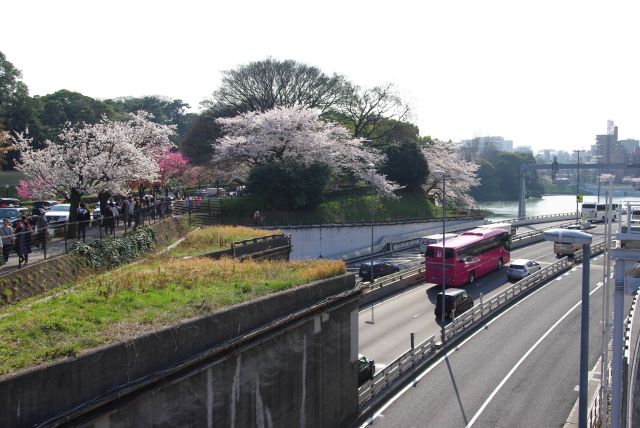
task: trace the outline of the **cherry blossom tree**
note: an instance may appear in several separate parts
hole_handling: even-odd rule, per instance
[[[29,180],[19,180],[19,183],[16,187],[17,194],[20,198],[33,200],[44,199],[53,195],[49,190],[48,192],[49,184],[45,181],[40,180],[42,179],[31,179]]]
[[[170,138],[174,132],[174,127],[151,122],[151,115],[144,112],[129,115],[129,120],[120,122],[111,121],[104,118],[98,123],[75,126],[67,123],[55,141],[46,140],[42,149],[34,149],[29,138],[23,135],[15,137],[21,154],[15,168],[22,172],[33,182],[42,186],[42,191],[71,201],[70,221],[75,221],[80,198],[86,194],[98,194],[103,205],[110,193],[127,193],[129,182],[142,179],[156,180],[159,170],[158,161],[171,145]]]
[[[276,108],[263,112],[248,112],[232,118],[217,119],[227,134],[214,144],[214,163],[227,170],[229,178],[241,182],[245,182],[252,167],[277,162],[289,162],[304,166],[309,166],[316,163],[327,165],[335,175],[352,174],[359,179],[370,182],[372,175],[372,166],[380,165],[384,160],[384,156],[375,150],[366,148],[362,139],[352,137],[347,129],[334,123],[324,121],[319,118],[320,110],[298,107]],[[386,197],[394,197],[394,191],[400,187],[383,176],[374,172],[373,181],[380,194]]]
[[[470,188],[480,185],[480,181],[477,177],[477,171],[479,166],[473,162],[465,161],[455,146],[450,142],[445,142],[435,139],[427,142],[423,148],[423,152],[427,160],[431,173],[423,187],[427,195],[442,202],[442,180],[434,175],[434,171],[444,171],[446,174],[446,201],[448,205],[463,207],[470,207],[474,205],[475,201],[469,194]]]

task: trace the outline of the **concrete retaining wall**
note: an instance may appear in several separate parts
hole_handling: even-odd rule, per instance
[[[293,250],[291,254],[292,259],[326,258],[339,259],[348,259],[368,254],[371,248],[371,224],[330,224],[292,227],[278,227],[283,232],[291,235]],[[442,232],[441,220],[435,219],[430,221],[418,221],[396,222],[374,223],[374,252],[381,251],[388,243]],[[466,219],[449,220],[446,226],[448,231],[475,227],[484,224],[484,220],[477,218],[464,218]]]
[[[514,225],[519,226],[551,222],[556,221],[566,220],[568,221],[572,220],[576,218],[576,214],[575,213],[571,214],[562,214],[556,215],[542,216],[535,218],[526,218],[519,220],[515,220],[511,222]]]
[[[0,426],[31,426],[49,421],[63,421],[76,425],[108,427],[149,426],[346,426],[354,424],[358,414],[357,391],[357,313],[359,292],[354,291],[354,275],[343,275],[232,307],[217,313],[185,321],[174,326],[120,343],[116,343],[89,351],[75,358],[62,359],[53,363],[25,370],[0,378]],[[345,291],[343,296],[314,311],[307,308]],[[297,320],[287,316],[305,308],[310,312]],[[97,407],[87,413],[87,405],[92,399]],[[276,319],[281,319],[281,325],[268,329]],[[68,419],[58,419],[66,412]]]

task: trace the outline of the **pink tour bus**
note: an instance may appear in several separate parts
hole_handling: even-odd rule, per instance
[[[446,241],[444,250],[445,258],[446,286],[456,286],[474,282],[478,278],[488,273],[501,268],[505,264],[510,262],[510,234],[503,229],[474,229],[463,233],[457,237]],[[436,244],[429,245],[425,254],[425,281],[430,283],[442,284],[442,259],[443,247],[441,242]]]

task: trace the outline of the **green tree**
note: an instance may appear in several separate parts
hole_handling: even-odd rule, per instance
[[[322,195],[330,176],[330,169],[327,165],[316,163],[305,167],[297,164],[281,162],[276,162],[254,167],[250,173],[247,185],[248,190],[260,201],[262,207],[274,209],[309,209],[317,207],[322,201]]]
[[[178,138],[185,135],[191,122],[196,115],[187,113],[188,104],[179,99],[172,99],[168,97],[153,95],[155,96],[131,97],[124,97],[105,100],[105,103],[111,106],[118,116],[118,119],[125,119],[128,113],[134,113],[141,110],[151,113],[154,117],[153,121],[157,123],[168,125],[176,125]]]
[[[409,190],[418,190],[424,184],[429,173],[427,162],[419,144],[414,141],[404,141],[400,143],[388,146],[383,150],[387,158],[381,170],[388,178]]]

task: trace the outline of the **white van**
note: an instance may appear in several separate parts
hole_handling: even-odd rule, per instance
[[[605,222],[606,216],[606,204],[588,203],[583,203],[581,210],[581,217],[583,221],[598,222]],[[612,221],[616,221],[620,216],[620,205],[616,203],[611,205],[611,210],[609,216]]]
[[[426,253],[427,247],[432,244],[436,244],[437,243],[442,242],[443,234],[435,234],[433,235],[426,236],[419,238],[419,247],[422,254]],[[445,233],[445,241],[456,237],[459,235],[452,233]]]

